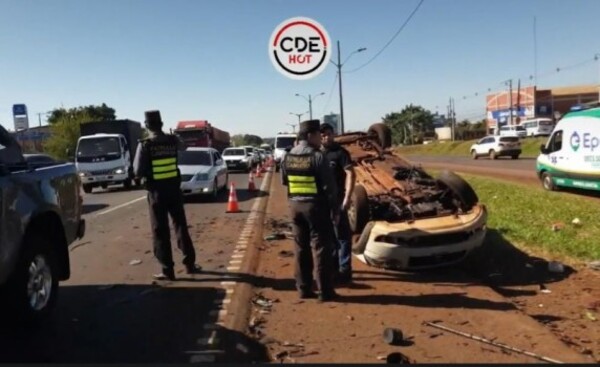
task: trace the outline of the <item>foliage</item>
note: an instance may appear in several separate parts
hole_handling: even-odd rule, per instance
[[[80,112],[77,114],[66,114],[61,116],[53,122],[50,127],[51,133],[51,137],[44,143],[44,150],[49,154],[60,159],[70,159],[69,155],[72,155],[75,151],[78,140],[80,136],[80,124],[91,121],[92,117],[85,112]],[[70,154],[66,153],[68,149]]]
[[[425,134],[434,130],[433,126],[434,116],[430,111],[423,108],[423,107],[410,104],[404,108],[401,112],[392,112],[383,117],[382,121],[389,126],[392,132],[392,142],[395,144],[402,144],[406,145],[413,144],[418,144],[422,142]]]
[[[88,117],[89,121],[102,121],[115,120],[116,118],[115,110],[104,103],[98,106],[90,105],[66,109],[61,107],[53,110],[48,118],[48,122],[51,126],[61,120],[61,118],[66,117],[76,119],[84,113]]]
[[[244,145],[258,146],[263,143],[263,139],[260,137],[255,135],[247,134],[241,135],[243,134],[236,134],[231,137],[234,146],[246,146]]]

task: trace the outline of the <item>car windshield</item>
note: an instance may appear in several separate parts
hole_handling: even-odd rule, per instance
[[[84,139],[79,142],[77,153],[77,157],[81,158],[90,157],[96,157],[110,155],[117,156],[121,156],[120,148],[119,139],[115,137],[110,137],[108,138],[104,138]]]
[[[518,142],[519,140],[519,138],[517,137],[501,137],[500,140],[500,142]]]
[[[211,166],[211,160],[209,152],[205,151],[195,151],[188,150],[184,151],[180,151],[179,154],[178,161],[179,165],[192,165],[207,166]]]
[[[551,126],[553,125],[552,121],[539,121],[539,125],[542,126]]]
[[[284,149],[293,146],[296,139],[295,137],[278,137],[276,141],[276,148]]]
[[[230,150],[225,150],[223,153],[224,156],[242,156],[245,154],[244,149],[232,149]]]
[[[516,126],[516,131],[525,131],[525,128],[522,126]]]

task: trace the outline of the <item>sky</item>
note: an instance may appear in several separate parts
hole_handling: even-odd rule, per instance
[[[159,109],[168,129],[181,120],[204,119],[232,134],[255,134],[266,137],[291,129],[298,119],[289,113],[302,113],[308,111],[308,102],[294,94],[324,94],[313,101],[314,119],[329,113],[340,113],[335,65],[331,65],[314,79],[300,81],[289,79],[276,71],[269,58],[268,41],[275,27],[286,19],[299,16],[312,18],[324,26],[333,41],[340,41],[342,57],[363,46],[368,50],[353,55],[344,66],[342,74],[346,130],[362,130],[391,112],[398,112],[411,103],[442,113],[446,112],[449,98],[454,96],[457,118],[482,119],[485,113],[485,90],[504,90],[503,81],[521,78],[521,86],[529,85],[535,69],[533,25],[536,17],[538,88],[600,83],[600,61],[593,60],[595,54],[600,54],[600,0],[426,0],[407,26],[375,60],[357,72],[347,73],[369,60],[387,43],[418,4],[419,0],[22,0],[0,0],[0,122],[8,129],[13,129],[12,104],[25,102],[29,111],[30,126],[38,126],[38,114],[61,106],[65,108],[104,103],[116,109],[117,117],[143,121],[145,110]],[[556,67],[578,65],[556,73]]]

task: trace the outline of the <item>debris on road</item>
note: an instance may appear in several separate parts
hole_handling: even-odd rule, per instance
[[[560,223],[554,223],[551,228],[553,232],[557,232],[563,229],[564,228],[564,224]]]
[[[289,257],[293,257],[294,255],[292,251],[282,250],[278,253],[279,258],[280,257],[285,258]]]
[[[544,356],[531,352],[509,346],[505,344],[492,341],[475,335],[463,332],[441,325],[429,322],[424,322],[424,325],[428,326],[449,332],[459,336],[465,337],[469,339],[481,342],[487,344],[495,346],[502,349],[504,352],[509,351],[514,352],[538,359],[539,360],[555,364],[563,364],[561,361]]]
[[[258,294],[253,298],[252,303],[257,306],[261,307],[263,309],[269,309],[273,306],[273,301],[268,299],[262,295]]]
[[[385,359],[387,364],[413,364],[414,362],[410,360],[407,356],[399,352],[395,352],[388,354],[386,358]]]
[[[390,345],[397,345],[403,341],[403,334],[401,330],[400,329],[392,328],[385,328],[383,334],[383,338],[386,343]]]
[[[265,241],[269,241],[280,240],[286,239],[286,238],[285,234],[279,233],[274,233],[270,235],[269,235],[264,238]]]
[[[593,261],[588,264],[588,265],[591,269],[600,271],[600,260],[598,261]]]
[[[548,289],[544,284],[540,284],[540,292],[545,294],[549,294],[552,293],[551,290]]]
[[[593,321],[597,321],[597,319],[595,315],[591,312],[590,311],[586,311],[585,315],[589,320]]]
[[[349,315],[347,317],[348,320],[353,321],[354,321],[354,317]]]
[[[134,259],[129,262],[129,265],[133,266],[138,265],[142,263],[142,260],[136,259]]]

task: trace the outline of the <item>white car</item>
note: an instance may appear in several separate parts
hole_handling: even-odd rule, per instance
[[[250,171],[253,165],[253,157],[247,154],[247,150],[243,147],[232,147],[224,150],[223,153],[223,157],[226,165],[229,171],[242,170],[248,172]]]
[[[527,135],[527,131],[523,126],[519,125],[511,125],[509,126],[502,126],[499,131],[499,135],[502,136],[507,136],[526,137]]]
[[[493,160],[502,156],[509,156],[513,159],[518,159],[522,151],[521,148],[521,144],[519,138],[515,136],[487,136],[471,146],[470,153],[473,159],[483,156],[487,156]]]
[[[184,195],[211,195],[215,200],[220,190],[227,188],[228,180],[227,166],[218,151],[212,148],[189,147],[186,151],[179,151],[178,166],[181,176],[181,190]]]

